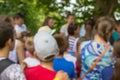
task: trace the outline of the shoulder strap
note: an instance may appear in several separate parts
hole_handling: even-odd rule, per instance
[[[15,62],[10,61],[12,60],[6,59],[4,59],[0,61],[0,74],[9,66]]]
[[[80,79],[81,80],[90,72],[95,68],[97,64],[101,59],[110,47],[110,45],[107,45],[103,52],[102,52],[96,60],[92,65],[90,69],[85,73],[84,74]]]

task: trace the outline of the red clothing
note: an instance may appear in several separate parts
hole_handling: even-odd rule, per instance
[[[49,70],[39,65],[39,66],[28,68],[25,70],[25,75],[27,80],[53,80],[56,74],[56,72],[54,71]]]

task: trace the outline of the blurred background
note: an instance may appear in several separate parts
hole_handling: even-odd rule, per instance
[[[54,18],[55,20],[55,25],[54,25],[57,30],[58,33],[60,28],[65,22],[65,20],[67,13],[71,13],[75,15],[75,19],[77,23],[78,22],[80,26],[84,21],[88,19],[93,18],[96,20],[98,17],[108,15],[108,16],[112,16],[114,19],[119,20],[120,18],[120,0],[0,0],[0,15],[6,14],[12,16],[14,16],[15,13],[19,12],[25,15],[25,23],[30,31],[31,31],[33,35],[34,35],[37,30],[42,24],[42,23],[45,18],[45,17],[50,16]]]

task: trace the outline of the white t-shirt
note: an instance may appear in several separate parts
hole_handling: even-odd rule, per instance
[[[77,58],[73,56],[70,54],[64,54],[63,58],[64,57],[67,61],[69,61],[73,63],[75,68],[76,68],[76,64]]]
[[[67,35],[68,37],[68,32],[67,25],[66,24],[62,26],[60,30],[60,33],[64,33],[66,37]]]
[[[16,24],[14,27],[15,27],[16,34],[17,33],[21,33],[25,31],[27,31],[26,25],[24,24],[21,26],[20,26]]]
[[[9,59],[16,63],[18,62],[17,51],[16,50],[18,42],[17,38],[15,41],[15,45],[13,50],[9,52]]]
[[[27,65],[27,67],[32,67],[40,65],[40,61],[34,58],[29,57],[24,60],[24,61]]]

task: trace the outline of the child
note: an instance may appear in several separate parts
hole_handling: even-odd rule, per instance
[[[57,42],[59,49],[59,55],[54,59],[53,66],[56,71],[62,70],[66,72],[69,76],[70,79],[74,80],[76,78],[75,75],[75,68],[73,63],[68,61],[67,60],[63,58],[64,53],[66,53],[68,48],[68,43],[66,39],[61,35],[56,35],[54,36]],[[64,66],[64,64],[65,64],[65,65]]]
[[[8,60],[9,51],[11,51],[14,47],[14,43],[15,37],[14,30],[12,26],[13,25],[11,25],[7,22],[3,22],[5,21],[1,22],[0,23],[0,80],[26,80],[23,72],[19,64],[16,64],[9,59]]]
[[[26,67],[31,67],[35,66],[40,65],[40,62],[35,55],[35,53],[33,41],[33,37],[28,37],[26,41],[25,42],[25,46],[27,51],[26,52],[26,57],[27,57],[24,61],[24,62],[26,65]]]
[[[116,62],[114,66],[114,70],[113,68],[109,68],[110,73],[113,73],[111,80],[119,80],[120,78],[119,73],[120,75],[120,70],[119,72],[120,68],[120,39],[114,43],[114,51],[113,49],[114,53],[114,54]],[[109,74],[109,77],[111,77],[111,74]]]
[[[35,35],[34,40],[34,44],[35,50],[39,59],[40,59],[40,63],[41,61],[40,65],[25,69],[25,73],[27,80],[59,80],[57,79],[64,80],[69,80],[65,78],[66,79],[55,78],[56,75],[57,77],[56,73],[53,68],[52,65],[54,57],[57,56],[58,52],[58,47],[56,42],[54,38],[49,34],[46,32],[42,31],[40,32],[39,32]],[[63,75],[60,76],[63,78],[62,76],[65,76]]]
[[[75,53],[77,52],[76,45],[79,38],[77,38],[79,34],[79,30],[80,30],[78,25],[76,24],[70,24],[68,28],[68,34],[69,34],[68,38],[69,46],[68,53],[69,53],[74,56],[77,55]]]
[[[21,37],[21,33],[25,31],[27,31],[26,25],[24,23],[24,17],[21,13],[17,13],[16,15],[15,13],[14,19],[15,23],[14,27],[16,32],[16,37],[19,38]]]

